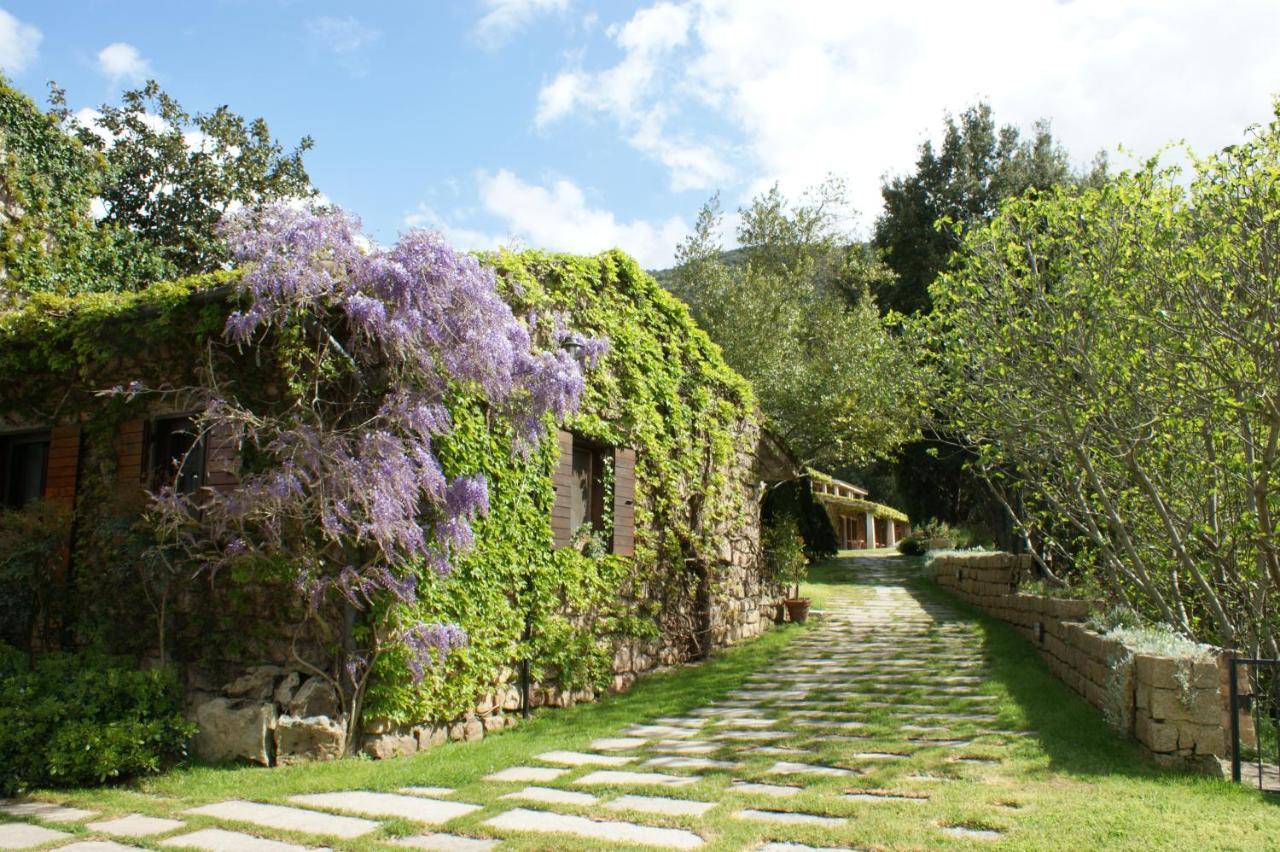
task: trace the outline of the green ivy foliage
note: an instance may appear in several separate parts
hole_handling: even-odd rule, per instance
[[[366,715],[404,722],[453,719],[526,658],[535,680],[574,690],[608,684],[615,642],[688,630],[671,617],[696,594],[701,578],[688,565],[713,566],[723,532],[745,523],[741,480],[730,475],[759,422],[751,387],[725,364],[716,345],[695,325],[687,309],[622,252],[612,251],[591,258],[533,252],[485,256],[518,316],[532,308],[559,312],[570,328],[610,339],[610,350],[589,377],[581,410],[565,427],[589,440],[637,450],[636,551],[633,558],[552,548],[551,516],[557,445],[549,422],[549,439],[527,457],[511,453],[511,437],[478,401],[461,396],[451,401],[454,430],[438,447],[447,474],[483,472],[490,482],[491,513],[476,525],[476,545],[445,579],[425,571],[415,607],[395,614],[405,620],[457,622],[469,632],[470,642],[415,685],[402,658],[393,652],[382,656],[367,697]],[[142,415],[142,403],[94,396],[94,391],[136,379],[156,388],[202,381],[210,364],[229,393],[283,403],[288,397],[289,328],[272,335],[269,351],[237,352],[220,341],[228,306],[219,294],[229,272],[152,286],[137,293],[35,296],[19,310],[0,315],[0,371],[26,378],[0,390],[0,413],[46,422],[84,413],[87,464],[80,485],[80,530],[95,529],[87,516],[105,514],[115,473],[110,441],[120,421]],[[218,605],[191,623],[192,642],[227,642],[248,611],[260,622],[261,604],[249,591],[257,584],[287,588],[288,566],[274,566],[269,577],[216,577],[208,585],[233,587],[247,599],[219,591]],[[107,550],[82,531],[77,565]],[[79,571],[120,581],[119,565]],[[119,640],[102,631],[97,638],[110,647]],[[193,646],[177,656],[189,659],[203,650]],[[143,375],[118,373],[137,364]],[[83,593],[86,607],[97,596]]]

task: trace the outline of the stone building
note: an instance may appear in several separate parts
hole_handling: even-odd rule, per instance
[[[911,533],[910,518],[900,510],[868,500],[869,492],[859,486],[815,472],[811,472],[813,497],[826,509],[841,549],[873,549],[879,547],[893,547],[900,540]]]
[[[588,407],[551,438],[557,453],[548,477],[510,481],[546,514],[532,527],[510,530],[518,516],[489,517],[477,535],[476,558],[545,560],[557,551],[582,548],[579,530],[594,530],[593,544],[610,559],[623,559],[642,575],[620,602],[628,617],[652,619],[652,633],[594,632],[591,612],[563,612],[570,623],[613,649],[606,680],[566,687],[549,668],[543,678],[522,683],[520,659],[466,675],[470,700],[439,717],[371,716],[364,727],[363,748],[375,757],[406,753],[446,739],[475,739],[510,722],[515,710],[594,699],[602,690],[625,690],[647,671],[691,660],[763,632],[780,591],[761,573],[760,502],[770,483],[803,475],[785,449],[764,430],[748,385],[728,368],[684,308],[625,255],[610,251],[593,259],[532,253],[503,274],[522,275],[521,293],[537,287],[568,316],[619,316],[631,324],[587,394]],[[270,349],[241,349],[220,342],[230,292],[224,276],[170,284],[155,292],[30,305],[0,328],[0,359],[16,376],[0,389],[0,498],[12,509],[42,497],[70,515],[66,570],[57,580],[86,611],[70,614],[63,640],[73,647],[94,624],[107,625],[94,641],[147,659],[156,657],[153,618],[130,565],[102,565],[103,520],[120,505],[142,506],[146,493],[165,483],[185,492],[234,489],[247,452],[235,435],[194,434],[192,410],[180,394],[102,397],[102,390],[136,381],[150,388],[201,386],[215,368],[229,387],[250,389],[256,404],[277,405],[290,391]],[[246,759],[266,764],[335,757],[346,724],[335,696],[312,672],[336,667],[329,638],[297,618],[300,605],[287,583],[203,576],[171,601],[169,660],[177,664],[188,686],[192,713],[201,728],[195,747],[206,759]],[[486,650],[514,648],[521,641],[520,589],[512,587],[489,625],[483,610],[472,616],[496,638]],[[689,453],[683,467],[673,467],[673,453]]]

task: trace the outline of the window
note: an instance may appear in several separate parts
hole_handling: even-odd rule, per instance
[[[604,451],[575,440],[572,453],[572,476],[570,494],[570,531],[575,533],[585,524],[590,523],[594,532],[602,532],[604,525],[604,470],[605,464]]]
[[[560,455],[553,479],[554,499],[551,522],[554,547],[559,548],[573,545],[574,534],[587,523],[591,524],[593,533],[603,536],[609,551],[617,555],[630,556],[634,554],[635,450],[602,446],[561,431],[558,435]],[[606,503],[605,478],[611,464],[613,475],[613,488],[610,503]]]
[[[192,494],[203,484],[205,475],[205,443],[197,433],[191,417],[182,416],[157,419],[152,426],[151,445],[151,482],[153,490],[172,485],[179,494]]]
[[[50,442],[49,432],[41,432],[0,438],[0,503],[9,508],[19,508],[31,501],[42,498],[45,492]]]

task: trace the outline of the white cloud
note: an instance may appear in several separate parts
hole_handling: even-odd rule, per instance
[[[1247,125],[1269,119],[1272,93],[1280,88],[1280,19],[1271,0],[1239,0],[1228,13],[1216,0],[1074,0],[993,0],[977,15],[970,4],[929,0],[891,4],[856,4],[838,0],[690,0],[678,4],[661,0],[609,31],[622,55],[615,63],[594,69],[571,66],[542,87],[535,119],[543,129],[578,114],[602,114],[615,122],[623,140],[668,168],[674,189],[722,185],[737,172],[747,193],[776,182],[793,193],[834,172],[848,177],[854,202],[869,221],[879,211],[881,175],[909,171],[923,139],[937,136],[944,111],[958,112],[981,98],[990,99],[998,120],[1026,127],[1041,116],[1052,119],[1055,135],[1083,165],[1096,151],[1122,145],[1144,156],[1168,141],[1185,138],[1201,152],[1233,143]]]
[[[572,113],[578,105],[613,116],[631,145],[667,166],[672,190],[707,189],[732,178],[735,172],[713,142],[692,140],[685,134],[674,134],[666,128],[678,117],[675,100],[661,96],[673,85],[672,72],[678,63],[667,63],[671,53],[687,43],[692,19],[690,8],[665,1],[639,11],[622,26],[611,26],[607,33],[625,53],[623,59],[611,68],[593,74],[573,69],[563,71],[540,89],[534,123],[543,129]]]
[[[435,228],[460,249],[480,249],[526,244],[555,251],[591,254],[617,247],[634,256],[646,269],[670,266],[675,247],[689,232],[688,225],[677,216],[658,222],[640,220],[620,221],[609,211],[589,205],[585,193],[572,181],[557,179],[545,186],[527,182],[507,169],[494,172],[480,172],[475,179],[483,212],[502,223],[505,236],[470,227],[460,221],[466,215],[442,216],[427,205],[421,205],[404,219],[406,226]]]
[[[379,31],[363,24],[353,16],[341,18],[330,16],[323,16],[308,20],[305,25],[309,35],[325,48],[339,54],[347,54],[356,52],[376,41],[380,35]]]
[[[142,82],[152,73],[148,61],[143,58],[137,48],[125,42],[115,42],[104,47],[97,55],[99,71],[113,82],[127,81],[134,83]]]
[[[20,73],[34,61],[38,53],[38,49],[43,37],[39,28],[25,24],[6,11],[0,9],[0,71],[10,74]]]
[[[537,17],[544,14],[565,12],[570,4],[570,0],[482,0],[486,12],[476,24],[475,33],[481,42],[492,48],[500,46],[510,39],[517,31]]]

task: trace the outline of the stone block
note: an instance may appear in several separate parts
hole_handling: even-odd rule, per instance
[[[477,718],[473,718],[464,723],[463,736],[463,740],[469,742],[479,740],[483,738],[485,733],[485,727],[483,722]]]
[[[1215,725],[1211,726],[1197,726],[1195,740],[1195,751],[1197,755],[1205,755],[1222,756],[1228,753],[1227,736],[1221,726]]]
[[[1220,666],[1217,660],[1205,662],[1196,662],[1192,663],[1191,684],[1196,689],[1217,689],[1220,682],[1224,681],[1225,677],[1220,670]]]
[[[288,703],[287,708],[289,715],[301,717],[326,716],[333,718],[340,714],[340,704],[336,692],[331,684],[319,676],[313,676],[302,684]]]
[[[277,705],[286,706],[292,699],[302,681],[302,676],[298,671],[290,672],[281,679],[275,688],[272,699]]]
[[[272,699],[277,679],[285,673],[279,666],[269,665],[259,665],[251,668],[239,678],[223,687],[223,693],[229,697],[264,701]]]
[[[1172,753],[1178,748],[1178,731],[1175,725],[1155,721],[1141,715],[1136,721],[1135,734],[1140,742],[1153,752],[1160,753]]]
[[[1182,706],[1176,690],[1171,689],[1151,688],[1148,706],[1148,713],[1155,720],[1174,720],[1187,718],[1186,708]]]
[[[1134,658],[1135,671],[1138,679],[1160,689],[1174,689],[1177,685],[1175,678],[1176,664],[1172,658],[1155,656],[1143,654],[1136,654]]]
[[[465,734],[465,723],[460,720],[449,725],[448,730],[448,739],[452,741],[463,741]]]
[[[242,759],[268,766],[273,763],[275,741],[273,734],[277,719],[275,705],[269,702],[252,700],[236,700],[219,697],[205,702],[195,709],[195,721],[199,729],[193,741],[194,752],[202,759],[212,762],[234,761]]]
[[[503,715],[495,714],[483,717],[483,726],[486,733],[503,729],[506,726]]]
[[[276,762],[283,765],[312,761],[328,761],[342,757],[345,747],[345,727],[329,717],[317,717],[301,718],[285,715],[278,718],[275,730]]]
[[[367,735],[364,739],[361,750],[366,754],[376,759],[385,759],[413,754],[418,751],[418,739],[410,732],[393,732],[371,735]]]
[[[1200,725],[1215,726],[1220,724],[1224,714],[1225,707],[1221,696],[1216,689],[1194,690],[1188,714],[1188,718]]]

